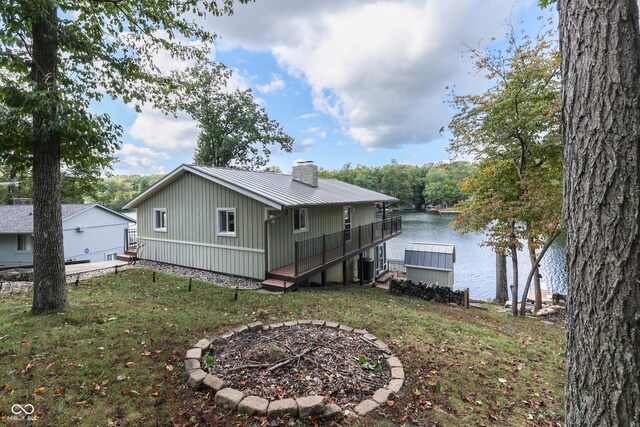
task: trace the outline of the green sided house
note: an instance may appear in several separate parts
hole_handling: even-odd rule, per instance
[[[401,217],[386,218],[386,206],[398,199],[335,180],[318,178],[318,167],[310,162],[294,165],[292,175],[190,165],[180,166],[130,202],[123,208],[137,210],[138,236],[138,258],[262,280],[265,289],[286,290],[310,283],[347,283],[357,278],[361,282],[387,272],[386,241],[401,233]],[[375,203],[383,205],[382,219],[376,220]]]

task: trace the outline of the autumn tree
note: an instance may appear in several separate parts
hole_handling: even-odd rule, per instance
[[[566,327],[567,335],[567,374],[565,401],[567,426],[640,426],[640,277],[640,110],[636,101],[640,98],[640,33],[637,1],[605,0],[558,1],[562,61],[564,141],[564,213],[567,231],[568,294]]]
[[[193,16],[231,12],[232,0],[225,0],[219,4],[187,0],[176,2],[164,0],[144,0],[132,2],[99,0],[91,1],[16,0],[0,4],[0,116],[0,161],[32,169],[34,216],[34,294],[32,310],[35,314],[65,310],[69,304],[66,290],[61,213],[61,164],[77,168],[108,167],[118,146],[121,129],[106,115],[95,114],[89,106],[107,95],[133,105],[138,109],[145,103],[171,111],[177,88],[173,78],[161,72],[154,63],[154,55],[160,50],[166,50],[178,60],[206,59],[213,35],[193,21]],[[197,39],[205,42],[196,47],[189,43],[180,43],[181,39]]]
[[[196,165],[227,167],[231,166],[257,170],[267,165],[273,147],[291,153],[294,139],[288,135],[277,121],[270,119],[265,109],[255,101],[250,89],[231,89],[229,82],[232,72],[220,64],[209,64],[201,62],[188,71],[186,83],[186,95],[180,104],[181,108],[188,112],[197,123],[200,130],[197,140],[197,146],[193,159]]]
[[[473,156],[476,160],[487,162],[479,170],[481,186],[476,189],[481,193],[490,190],[485,197],[473,193],[473,185],[469,186],[473,202],[465,205],[456,224],[464,229],[487,232],[489,242],[501,253],[507,250],[512,259],[513,271],[512,295],[515,315],[519,281],[517,266],[517,251],[521,239],[526,239],[533,270],[532,278],[536,288],[536,308],[541,307],[540,284],[536,266],[539,262],[536,250],[550,244],[557,237],[561,221],[535,221],[528,209],[535,205],[533,201],[549,198],[557,200],[562,188],[558,186],[552,188],[557,192],[551,195],[530,184],[541,174],[552,180],[550,173],[556,173],[555,182],[560,182],[561,133],[560,104],[559,55],[553,44],[552,33],[546,32],[534,37],[517,33],[513,28],[507,37],[508,45],[504,51],[483,51],[470,47],[470,53],[476,58],[476,66],[494,85],[484,93],[476,95],[453,95],[452,104],[457,112],[449,126],[453,135],[451,149],[458,154]],[[485,188],[495,171],[505,174],[498,189]],[[551,202],[544,202],[546,206],[556,207],[550,214],[561,219],[561,210]],[[497,197],[490,197],[496,191],[506,191],[500,203],[495,203]],[[490,211],[494,217],[487,216]]]

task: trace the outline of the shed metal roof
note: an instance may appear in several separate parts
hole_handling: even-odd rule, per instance
[[[0,208],[0,234],[8,234],[33,233],[33,205],[2,205]],[[61,208],[62,222],[89,209],[96,207],[100,208],[120,217],[128,219],[132,222],[136,222],[130,218],[97,204],[63,204]]]
[[[455,260],[455,246],[447,244],[433,243],[416,242],[409,244],[405,250],[405,265],[427,268],[432,268],[452,271]]]
[[[126,205],[124,209],[136,208],[142,202],[186,173],[190,172],[278,209],[319,205],[341,205],[351,203],[397,202],[396,198],[336,180],[318,178],[318,187],[313,187],[292,179],[291,175],[283,174],[191,165],[183,165],[170,173]]]

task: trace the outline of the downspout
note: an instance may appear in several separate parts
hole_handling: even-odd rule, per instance
[[[285,210],[282,214],[272,217],[265,219],[264,224],[264,252],[265,274],[265,279],[267,279],[269,271],[269,239],[268,226],[269,222],[274,221],[287,215],[289,211]]]

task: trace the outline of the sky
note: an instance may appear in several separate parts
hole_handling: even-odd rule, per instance
[[[292,153],[273,150],[269,164],[288,172],[296,160],[311,160],[324,169],[338,169],[347,163],[380,166],[393,161],[414,165],[451,160],[453,155],[447,151],[450,136],[445,129],[454,113],[447,101],[453,87],[458,94],[482,93],[489,85],[483,75],[476,73],[466,47],[497,48],[503,46],[508,22],[529,33],[537,33],[542,25],[540,17],[547,18],[554,12],[550,9],[540,10],[536,0],[351,0],[302,1],[298,0],[259,0],[245,5],[236,4],[234,15],[220,18],[208,17],[202,24],[218,35],[211,55],[234,71],[232,86],[252,89],[255,98],[295,141]],[[123,142],[113,174],[148,174],[169,172],[183,163],[191,163],[199,131],[196,123],[186,113],[173,117],[149,107],[138,113],[120,101],[108,100],[96,106],[123,127]],[[180,69],[186,66],[165,55],[158,55],[157,62],[161,69]]]

